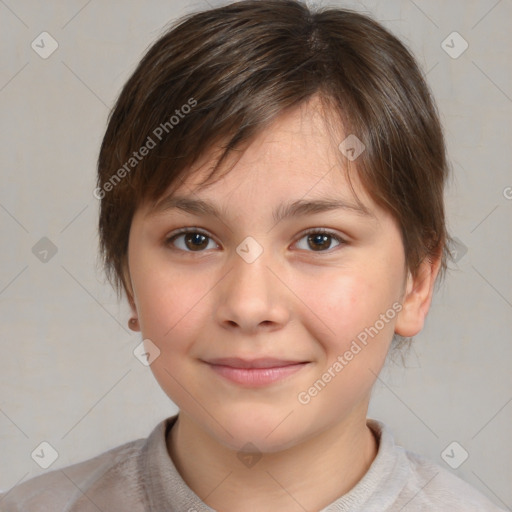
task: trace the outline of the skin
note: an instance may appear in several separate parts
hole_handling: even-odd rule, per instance
[[[394,333],[413,337],[423,328],[440,262],[423,262],[416,278],[407,271],[399,227],[391,215],[378,207],[366,193],[354,173],[353,182],[358,197],[374,216],[365,217],[347,210],[334,210],[285,219],[275,224],[271,211],[280,204],[297,199],[342,198],[354,204],[337,144],[329,135],[320,103],[314,99],[280,117],[254,141],[229,173],[209,187],[197,188],[204,174],[190,175],[178,192],[182,195],[211,200],[223,211],[222,220],[174,210],[152,215],[148,204],[136,210],[131,227],[128,252],[128,298],[144,339],[150,339],[161,352],[150,366],[160,386],[180,409],[179,418],[167,439],[168,451],[185,482],[209,507],[226,512],[250,512],[319,510],[350,490],[364,476],[375,457],[379,446],[365,422],[372,388],[385,360]],[[310,362],[298,372],[275,384],[252,389],[226,381],[202,361],[216,357],[265,357]],[[373,324],[397,302],[402,308],[307,405],[298,401],[298,394],[309,389],[343,355],[359,333]],[[202,228],[209,236],[198,251],[185,234],[168,243],[168,237],[182,227]],[[302,233],[309,228],[326,228],[343,239],[343,244],[330,237],[321,250]],[[264,249],[253,263],[247,263],[235,250],[249,235]],[[236,456],[248,442],[256,446],[261,458],[250,468]],[[208,155],[198,163],[198,170],[209,161]]]

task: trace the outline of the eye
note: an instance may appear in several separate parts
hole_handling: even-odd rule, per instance
[[[216,245],[208,234],[197,228],[186,228],[188,229],[183,229],[167,238],[164,245],[172,245],[173,247],[186,252],[203,252],[203,249],[207,249],[209,244],[208,239]],[[182,240],[180,244],[174,243],[182,237]]]
[[[338,242],[339,246],[346,243],[340,236],[334,233],[327,230],[321,229],[312,229],[305,232],[300,240],[306,239],[307,246],[312,248],[313,252],[327,252],[331,245],[333,239]]]
[[[198,228],[185,228],[169,236],[165,241],[165,245],[180,250],[187,252],[203,252],[208,249],[211,241],[217,248],[218,246],[208,234]],[[306,239],[307,248],[299,247],[299,249],[307,250],[311,247],[313,252],[327,252],[331,247],[333,238],[337,242],[339,246],[347,242],[338,235],[325,229],[315,229],[309,230],[303,234],[299,241]],[[175,242],[181,239],[180,243]]]

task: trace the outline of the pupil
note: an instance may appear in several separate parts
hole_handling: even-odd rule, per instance
[[[329,242],[328,244],[329,236],[330,235],[319,234],[315,234],[317,235],[310,235],[308,239],[311,242],[313,242],[313,244],[324,244],[319,248],[321,249],[326,247],[328,248],[330,244]],[[317,246],[317,248],[313,247],[314,250],[318,250],[318,245]]]
[[[206,236],[199,233],[192,233],[194,234],[189,234],[186,238],[187,246],[192,249],[204,248],[203,247],[203,246],[207,246],[207,242],[205,245]],[[189,246],[189,242],[191,242],[190,244]]]

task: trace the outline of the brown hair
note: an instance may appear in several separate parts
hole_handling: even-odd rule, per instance
[[[111,113],[99,155],[96,196],[101,199],[99,223],[100,247],[106,274],[120,297],[122,285],[126,293],[127,250],[131,221],[137,208],[148,201],[156,202],[166,190],[180,184],[198,159],[218,143],[227,141],[209,178],[231,154],[252,140],[278,115],[316,95],[346,134],[355,134],[367,147],[354,163],[363,186],[375,202],[391,213],[400,224],[408,271],[415,275],[422,259],[441,259],[440,278],[444,276],[450,254],[445,243],[451,239],[446,231],[443,192],[448,172],[443,135],[436,108],[424,79],[412,55],[398,39],[370,17],[348,10],[335,8],[311,9],[297,0],[246,0],[186,16],[175,23],[149,49],[124,87]]]

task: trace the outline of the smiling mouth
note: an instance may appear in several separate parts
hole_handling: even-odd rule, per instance
[[[265,358],[246,360],[238,358],[223,358],[204,361],[216,374],[231,382],[247,387],[259,387],[269,385],[282,380],[298,372],[309,364],[309,361],[295,361]]]

